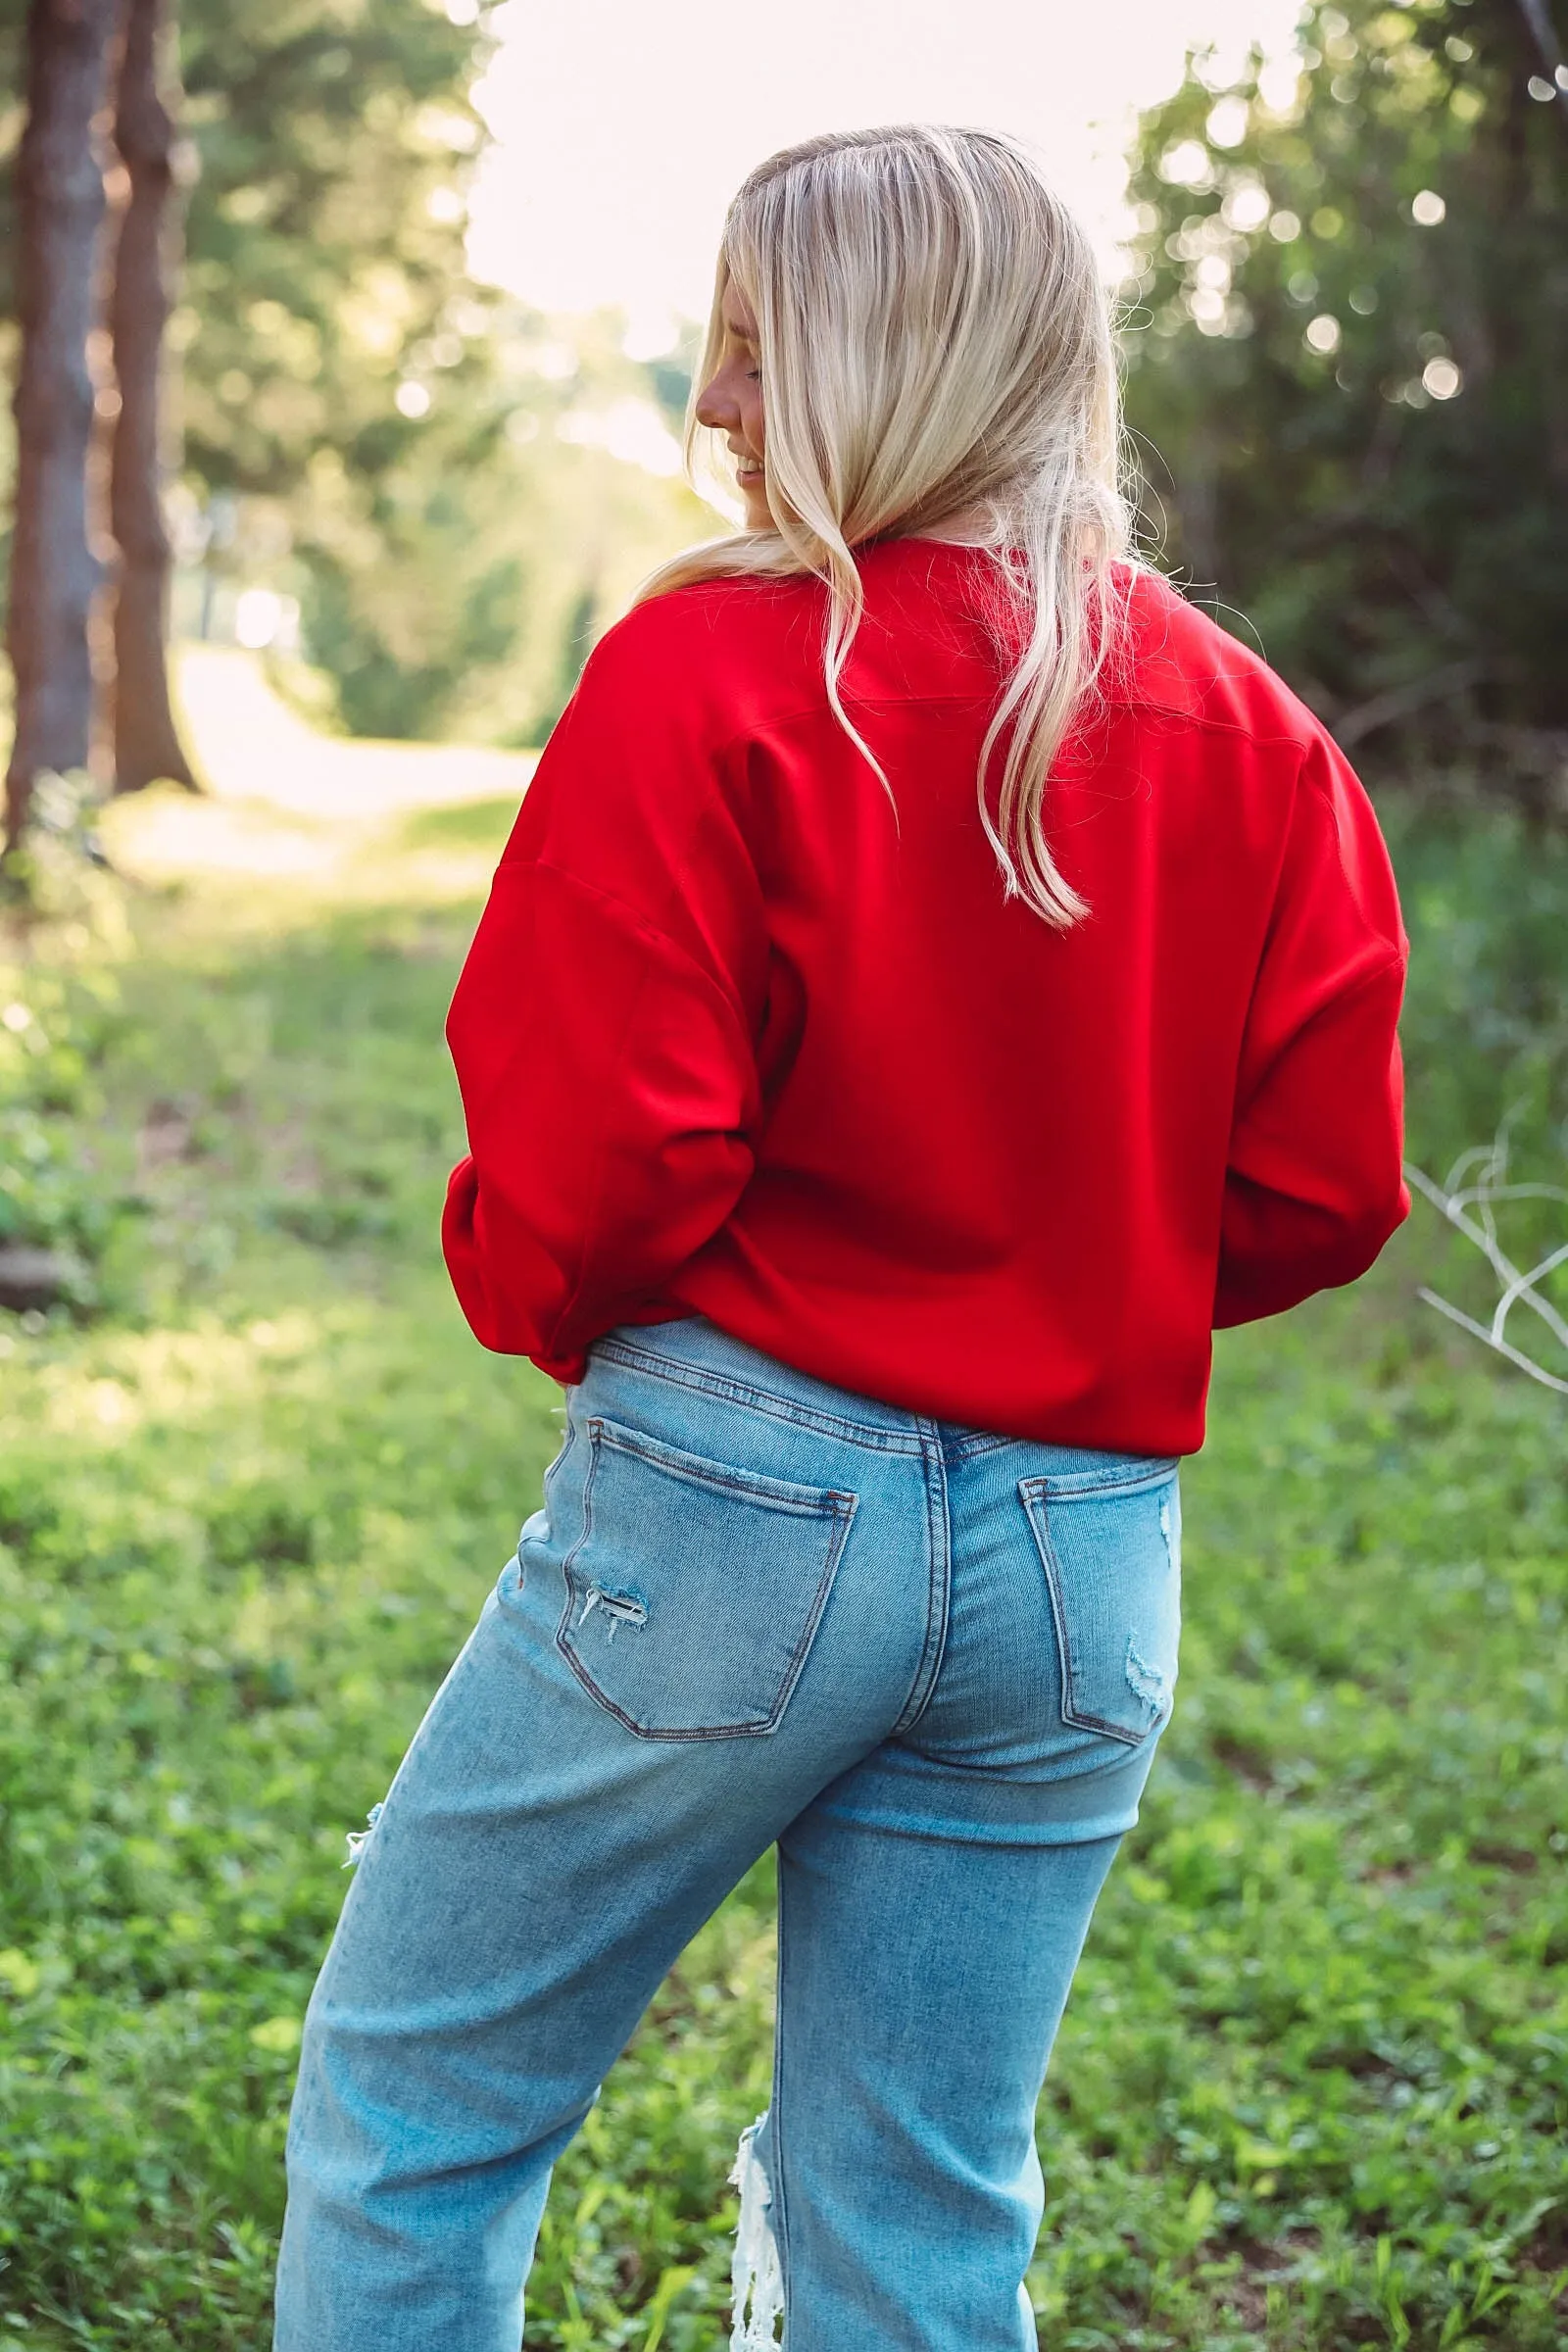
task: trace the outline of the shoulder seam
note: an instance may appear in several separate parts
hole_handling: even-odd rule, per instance
[[[579,892],[616,910],[637,930],[677,956],[726,1008],[745,1036],[750,1036],[743,1006],[717,982],[686,946],[646,913],[618,896],[547,858],[529,855],[516,857],[503,856],[496,869],[497,879],[504,872],[517,873],[528,868],[549,874]]]

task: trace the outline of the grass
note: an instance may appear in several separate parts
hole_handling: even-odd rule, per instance
[[[92,1194],[95,1313],[0,1318],[0,2349],[264,2346],[282,2134],[301,2011],[341,1895],[345,1830],[364,1819],[531,1506],[558,1429],[550,1384],[474,1347],[445,1287],[433,1236],[440,1185],[461,1130],[439,1032],[452,978],[508,809],[493,802],[333,822],[244,812],[276,849],[261,881],[230,856],[236,813],[169,803],[117,812],[116,853],[141,879],[88,920],[58,925],[15,986],[37,1010],[40,1123]],[[1568,2339],[1568,1949],[1564,1414],[1559,1400],[1494,1367],[1408,1303],[1439,1247],[1423,1223],[1359,1293],[1222,1344],[1208,1448],[1187,1471],[1188,1621],[1180,1706],[1144,1813],[1102,1904],[1041,2112],[1050,2206],[1031,2285],[1050,2352],[1329,2352],[1352,2345],[1545,2352]],[[767,2097],[771,1884],[761,1866],[686,1954],[560,2171],[531,2291],[527,2346],[693,2352],[724,2341],[732,2144]]]

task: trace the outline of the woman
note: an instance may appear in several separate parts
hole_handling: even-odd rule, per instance
[[[818,139],[761,166],[730,210],[695,424],[724,436],[746,505],[746,530],[672,564],[598,648],[539,765],[460,984],[449,1025],[472,1145],[449,1192],[444,1246],[463,1308],[486,1347],[528,1355],[566,1387],[566,1440],[477,1629],[424,1721],[372,1829],[310,2014],[293,2125],[277,2338],[285,2352],[513,2351],[550,2170],[681,1946],[770,1842],[780,1849],[780,1977],[774,2099],[743,2145],[734,2343],[770,2344],[782,2309],[791,2352],[1018,2352],[1036,2340],[1023,2279],[1043,2208],[1033,2110],[1090,1915],[1170,1714],[1178,1637],[1178,1457],[1200,1444],[1212,1327],[1269,1314],[1363,1271],[1402,1215],[1396,1020],[1405,952],[1389,863],[1366,799],[1329,738],[1274,676],[1129,556],[1108,314],[1082,230],[1011,143],[986,134],[914,127]]]

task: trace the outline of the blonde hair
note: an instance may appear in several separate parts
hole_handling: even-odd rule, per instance
[[[1048,923],[1066,929],[1088,909],[1054,862],[1042,816],[1049,773],[1070,724],[1110,658],[1120,593],[1112,567],[1129,550],[1129,507],[1119,485],[1119,391],[1109,305],[1084,229],[1016,142],[989,132],[918,124],[824,135],[774,155],[748,177],[728,211],[709,333],[685,432],[689,470],[699,445],[696,395],[720,363],[723,296],[733,280],[757,318],[765,435],[764,468],[773,528],[742,532],[686,551],[644,583],[643,596],[721,576],[819,576],[829,591],[824,664],[832,711],[888,788],[886,773],[845,710],[839,686],[864,605],[855,547],[897,535],[948,536],[990,552],[1007,593],[1014,662],[979,756],[978,808],[1010,895],[1022,897]],[[1010,728],[994,812],[987,787],[993,754]]]

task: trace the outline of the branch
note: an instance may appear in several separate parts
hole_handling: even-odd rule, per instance
[[[1491,1146],[1464,1152],[1441,1186],[1412,1164],[1405,1167],[1406,1180],[1483,1253],[1499,1283],[1499,1297],[1490,1324],[1482,1323],[1424,1286],[1418,1294],[1422,1299],[1547,1388],[1568,1396],[1568,1380],[1546,1369],[1511,1342],[1505,1333],[1508,1314],[1521,1303],[1541,1318],[1555,1341],[1568,1352],[1568,1321],[1535,1287],[1568,1261],[1568,1243],[1560,1244],[1527,1270],[1517,1267],[1499,1245],[1494,1208],[1500,1201],[1540,1199],[1568,1204],[1568,1191],[1552,1185],[1508,1182],[1508,1141],[1505,1127]]]
[[[1560,1394],[1568,1395],[1568,1381],[1551,1374],[1507,1342],[1494,1339],[1490,1330],[1424,1286],[1418,1289],[1417,1296],[1458,1325],[1484,1342],[1540,1383]]]
[[[1456,696],[1481,680],[1492,667],[1486,660],[1473,657],[1446,664],[1403,686],[1393,688],[1350,710],[1331,729],[1341,748],[1347,750],[1372,732],[1408,715],[1434,702]]]

